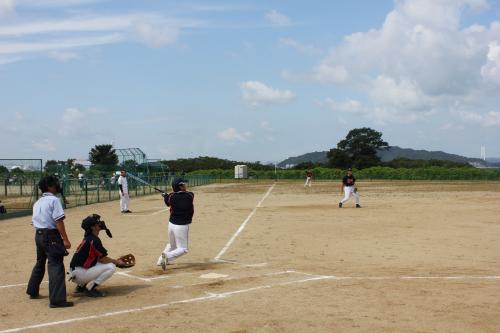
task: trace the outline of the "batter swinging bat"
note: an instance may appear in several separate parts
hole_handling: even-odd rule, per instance
[[[138,181],[139,182],[144,184],[148,186],[161,193],[162,193],[166,192],[155,187],[149,183],[142,179],[128,172],[128,175],[132,178]]]

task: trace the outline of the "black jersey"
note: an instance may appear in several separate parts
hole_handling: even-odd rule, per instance
[[[345,187],[346,186],[352,186],[354,185],[356,180],[354,176],[353,175],[349,176],[345,175],[347,176],[344,176],[342,181]]]
[[[194,214],[194,207],[193,203],[194,199],[194,193],[186,191],[178,191],[167,194],[164,199],[166,205],[170,207],[170,222],[177,225],[186,225],[192,223],[192,218]]]
[[[86,269],[90,268],[96,265],[98,259],[108,256],[107,250],[103,246],[101,240],[96,236],[92,234],[88,234],[84,238],[77,248],[75,253],[71,261],[70,266],[73,270],[76,267],[82,267]]]

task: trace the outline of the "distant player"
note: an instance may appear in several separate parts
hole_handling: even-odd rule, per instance
[[[128,184],[126,172],[125,170],[121,170],[120,176],[118,179],[117,183],[119,188],[120,200],[120,208],[122,213],[131,213],[131,212],[128,207],[129,207],[129,201],[130,201],[128,188]]]
[[[306,180],[304,186],[305,187],[311,187],[312,183],[313,173],[311,170],[307,170],[306,173]]]
[[[182,178],[175,178],[172,183],[173,192],[168,194],[164,193],[162,194],[165,204],[170,207],[170,217],[168,227],[168,233],[169,241],[164,250],[161,254],[157,262],[157,266],[162,266],[162,270],[166,270],[166,265],[171,261],[187,253],[188,251],[188,241],[189,225],[191,224],[194,213],[194,207],[193,203],[194,199],[194,193],[187,191],[187,181]]]
[[[342,208],[343,205],[349,198],[352,194],[355,198],[356,204],[356,208],[361,208],[359,201],[359,195],[355,186],[356,179],[353,175],[352,170],[350,167],[347,171],[347,175],[343,177],[342,182],[341,193],[344,193],[344,197],[339,203],[339,208]]]

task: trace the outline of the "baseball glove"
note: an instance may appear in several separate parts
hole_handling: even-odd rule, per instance
[[[118,258],[118,260],[124,261],[122,262],[125,264],[121,265],[117,265],[117,267],[122,268],[126,268],[133,267],[135,264],[136,260],[134,255],[129,253]]]
[[[356,193],[358,192],[358,188],[356,187],[354,187],[353,192]]]

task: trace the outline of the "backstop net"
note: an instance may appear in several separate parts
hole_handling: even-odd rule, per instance
[[[37,185],[42,176],[43,168],[42,159],[0,159],[0,219],[10,218],[10,217],[26,215],[31,213],[32,205],[40,196]]]

